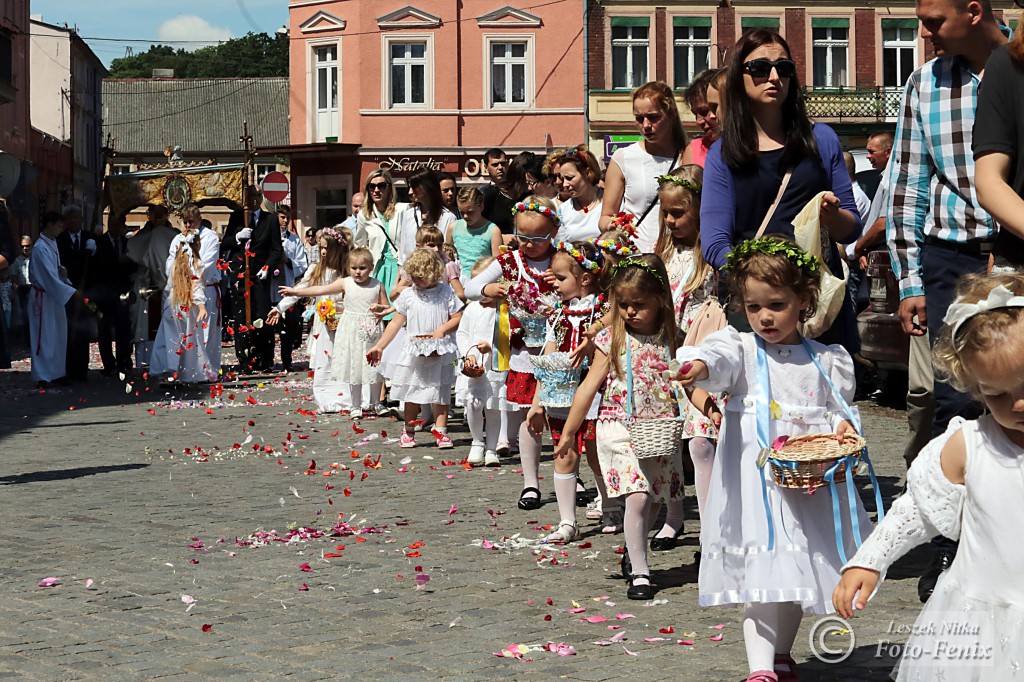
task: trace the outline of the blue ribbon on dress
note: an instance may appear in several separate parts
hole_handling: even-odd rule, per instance
[[[832,501],[834,528],[838,553],[844,564],[848,561],[842,541],[842,531],[841,512],[835,484],[835,477],[845,465],[849,512],[855,545],[859,549],[861,545],[859,523],[856,506],[857,493],[853,482],[854,468],[861,460],[867,464],[871,483],[874,489],[879,522],[884,518],[884,510],[879,485],[866,447],[859,453],[839,458],[826,472],[823,479],[828,483]],[[764,340],[757,335],[757,353],[758,389],[756,394],[757,436],[761,449],[770,448],[770,381]],[[801,342],[815,366],[825,381],[839,406],[858,434],[862,433],[862,424],[858,415],[843,397],[826,372],[806,339],[801,338]],[[760,468],[763,501],[769,530],[769,551],[774,548],[774,525],[769,504],[764,466]],[[794,471],[798,464],[769,457],[766,461]]]

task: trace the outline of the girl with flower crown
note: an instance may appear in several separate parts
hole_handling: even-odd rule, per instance
[[[540,507],[539,464],[541,445],[541,436],[530,431],[524,419],[525,412],[532,405],[536,387],[530,356],[539,353],[540,346],[530,347],[524,342],[521,322],[516,317],[524,317],[530,311],[518,306],[537,305],[537,299],[554,291],[554,276],[550,269],[554,250],[552,242],[560,223],[555,207],[548,199],[532,196],[514,206],[515,224],[514,236],[520,245],[517,249],[506,251],[481,273],[472,279],[465,290],[469,300],[479,300],[484,297],[509,300],[509,294],[518,291],[527,292],[510,306],[504,314],[499,310],[495,353],[498,357],[498,371],[508,369],[506,384],[507,403],[513,410],[509,415],[508,426],[510,435],[518,430],[524,485],[518,505],[521,509],[532,510]]]
[[[807,490],[779,487],[763,467],[778,439],[814,433],[834,433],[840,442],[853,433],[860,417],[849,405],[855,390],[853,360],[840,344],[828,346],[802,338],[798,325],[814,313],[819,289],[819,261],[792,243],[772,236],[740,243],[727,260],[733,299],[740,302],[753,332],[741,333],[730,327],[710,335],[698,346],[682,346],[676,356],[682,364],[679,384],[729,393],[703,516],[698,600],[702,606],[744,604],[745,610],[743,629],[751,682],[797,680],[791,649],[804,612],[823,614],[832,610],[831,594],[846,556],[852,556],[872,525],[857,494],[847,497],[846,487],[818,489],[812,496]]]
[[[277,324],[285,313],[302,298],[313,297],[306,314],[312,316],[313,325],[307,341],[311,369],[313,373],[313,391],[319,412],[339,412],[342,408],[341,396],[347,385],[332,376],[332,356],[335,338],[335,333],[317,311],[321,305],[328,307],[333,304],[336,316],[340,311],[340,301],[336,301],[334,291],[340,292],[340,288],[328,290],[328,286],[336,283],[348,274],[348,255],[353,236],[346,227],[320,229],[317,236],[321,257],[315,266],[309,269],[301,281],[293,287],[280,287],[280,292],[284,298],[270,311],[266,320],[268,324]]]
[[[602,268],[602,252],[590,241],[578,241],[573,243],[558,242],[552,261],[552,271],[555,277],[555,289],[561,301],[547,323],[543,355],[571,353],[582,340],[587,327],[606,313],[605,297],[600,292],[598,281]],[[598,480],[598,487],[603,490],[595,443],[595,424],[601,398],[595,397],[578,436],[563,456],[555,459],[554,487],[561,519],[555,531],[546,537],[546,542],[567,543],[579,538],[580,532],[575,519],[579,488],[585,490],[578,475],[580,454],[584,453]],[[541,391],[537,391],[526,419],[532,434],[542,434],[546,424],[550,429],[553,442],[558,445],[568,414],[568,407],[546,406],[542,400]],[[572,394],[576,385],[560,385],[556,390]]]
[[[600,408],[595,428],[597,452],[608,496],[625,500],[624,528],[626,551],[621,563],[623,574],[629,582],[627,598],[639,600],[651,599],[654,592],[647,560],[647,539],[650,518],[656,516],[652,502],[681,500],[683,493],[681,458],[673,442],[664,455],[641,458],[637,456],[630,428],[632,422],[679,417],[679,409],[664,376],[678,344],[678,339],[666,270],[659,257],[650,254],[623,259],[613,270],[611,286],[611,324],[595,338],[596,349],[590,371],[576,393],[555,454],[556,459],[565,456],[584,426],[594,398],[601,391]]]

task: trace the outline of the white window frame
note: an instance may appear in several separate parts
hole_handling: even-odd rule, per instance
[[[382,36],[382,59],[381,63],[382,75],[381,108],[385,110],[400,111],[412,109],[434,109],[434,75],[435,71],[434,44],[434,33],[405,34],[389,34]],[[421,43],[425,44],[424,59],[424,102],[415,104],[405,103],[394,104],[392,100],[391,83],[391,46],[395,43],[403,44],[412,43]]]
[[[644,83],[629,83],[633,70],[633,48],[642,45],[646,47],[646,82],[650,80],[651,74],[651,62],[652,30],[650,25],[646,26],[609,26],[610,51],[611,55],[610,63],[611,75],[610,81],[613,89],[624,90],[630,90],[638,87]],[[626,71],[627,81],[626,85],[615,85],[614,51],[616,46],[629,48],[627,52]],[[630,28],[629,37],[617,39],[613,37],[615,28]],[[632,37],[632,29],[645,28],[647,32],[647,38],[642,39]]]
[[[308,62],[306,75],[309,88],[308,93],[309,101],[307,123],[308,127],[307,142],[325,142],[327,137],[336,137],[340,141],[342,137],[343,124],[343,97],[341,59],[342,49],[342,42],[340,37],[307,41],[307,48]],[[322,64],[317,61],[317,50],[334,46],[336,58],[333,66],[336,70],[337,92],[337,111],[334,121],[334,131],[337,135],[320,135],[318,120],[318,74]]]
[[[708,52],[708,62],[707,69],[713,68],[713,51],[714,26],[699,28],[708,28],[709,36],[706,40],[692,37],[693,31],[697,26],[675,26],[670,24],[672,31],[672,59],[673,83],[678,75],[675,51],[676,47],[683,47],[688,49],[690,56],[690,68],[692,72],[687,74],[686,85],[690,84],[701,71],[693,71],[694,58],[693,48],[706,47]],[[675,34],[678,28],[690,29],[690,37],[676,39]],[[673,86],[675,87],[686,87],[685,86]]]
[[[812,87],[818,89],[824,89],[846,87],[850,86],[851,70],[851,30],[849,26],[844,29],[847,35],[845,40],[840,40],[832,37],[831,31],[836,27],[816,27],[811,27],[812,46],[811,53],[812,60],[816,60],[816,48],[822,47],[826,49],[825,63],[826,67],[825,79],[831,83],[824,86],[813,82],[816,63],[812,64],[811,75]],[[845,81],[836,85],[831,84],[834,75],[832,71],[833,59],[833,49],[842,48],[846,53],[846,76]],[[824,30],[829,32],[829,37],[824,39],[814,39],[815,30]]]
[[[482,101],[484,109],[525,109],[534,107],[536,98],[535,83],[536,60],[535,56],[536,34],[517,33],[513,34],[483,34],[483,62],[484,66],[483,81],[483,97]],[[493,103],[492,72],[492,64],[491,51],[494,43],[524,43],[526,47],[525,56],[525,101],[521,103]]]
[[[906,74],[903,79],[903,84],[895,86],[884,86],[885,80],[885,50],[890,49],[913,49],[913,60],[914,68],[916,68],[919,59],[918,44],[920,40],[920,27],[914,29],[914,36],[913,40],[884,40],[884,33],[887,27],[880,27],[880,34],[882,38],[882,51],[880,63],[880,82],[884,87],[895,88],[902,88],[905,84],[911,73]],[[896,63],[899,69],[900,60],[897,58]]]
[[[316,190],[321,189],[344,189],[350,203],[353,193],[352,176],[348,174],[333,174],[327,175],[297,176],[294,181],[296,186],[295,191],[298,198],[296,221],[297,227],[303,235],[305,230],[311,227],[319,228],[325,226],[316,224]]]
[[[257,184],[261,184],[266,175],[277,170],[277,164],[261,164],[257,163],[254,168],[255,172],[255,177]]]

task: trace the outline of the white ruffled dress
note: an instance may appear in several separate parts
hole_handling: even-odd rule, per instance
[[[898,665],[898,681],[943,680],[950,682],[979,682],[1024,679],[1024,640],[1020,635],[1024,622],[1024,546],[1017,540],[1024,509],[1024,449],[1013,444],[990,414],[973,421],[954,420],[946,433],[927,444],[908,471],[908,493],[899,498],[847,567],[857,566],[885,572],[902,554],[940,534],[960,541],[956,559],[948,570],[940,576],[936,588],[916,620]],[[947,440],[962,429],[966,448],[965,484],[951,483],[941,469],[941,451]]]
[[[367,352],[380,339],[382,327],[376,316],[370,312],[370,306],[378,302],[382,284],[372,277],[365,285],[358,285],[352,277],[346,277],[343,281],[345,287],[344,308],[340,315],[338,327],[334,335],[335,343],[331,356],[331,372],[334,379],[350,385],[367,385],[380,381],[380,376],[377,369],[369,365],[366,359]]]
[[[462,304],[448,283],[442,283],[429,289],[420,289],[414,286],[404,290],[394,302],[396,311],[406,317],[406,335],[401,355],[396,362],[393,371],[391,395],[393,399],[418,404],[449,404],[455,376],[455,364],[458,350],[453,331],[440,339],[418,337],[431,334],[462,308]]]
[[[762,493],[761,475],[756,463],[760,447],[757,440],[756,392],[758,376],[755,335],[728,328],[708,336],[700,346],[682,346],[676,354],[681,363],[699,359],[708,364],[709,378],[696,385],[711,392],[729,392],[701,528],[702,557],[699,575],[699,603],[703,606],[752,603],[795,602],[808,612],[825,613],[833,611],[831,600],[843,563],[837,548],[832,502],[828,488],[819,488],[813,496],[802,490],[779,488],[766,470],[767,492],[774,532],[774,548],[769,550],[769,529]],[[793,436],[834,431],[845,417],[828,385],[803,346],[766,344],[771,397],[781,408],[781,418],[769,422],[769,442],[782,435]],[[853,361],[842,346],[808,342],[843,399],[851,402],[855,388]],[[857,551],[849,516],[850,506],[845,485],[837,486],[844,550],[848,558]],[[854,502],[862,539],[874,528],[859,498]]]

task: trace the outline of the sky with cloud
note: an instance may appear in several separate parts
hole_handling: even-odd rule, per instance
[[[287,0],[178,0],[172,3],[132,0],[31,0],[31,14],[41,14],[46,23],[74,26],[101,60],[108,66],[113,59],[125,56],[128,46],[137,53],[146,51],[152,43],[164,43],[187,49],[195,49],[203,45],[242,36],[249,32],[272,34],[288,22]],[[189,41],[176,44],[170,41]]]

